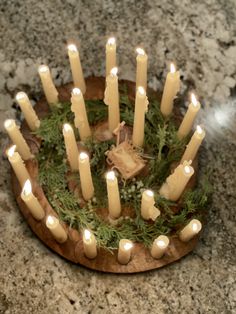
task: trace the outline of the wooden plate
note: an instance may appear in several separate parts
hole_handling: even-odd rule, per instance
[[[20,196],[21,190],[20,186],[14,173],[12,171],[12,181],[13,189],[17,202],[22,213],[32,230],[40,239],[46,245],[52,250],[66,259],[94,270],[113,273],[136,273],[158,268],[174,262],[178,260],[193,250],[196,245],[198,240],[198,236],[186,243],[181,242],[177,236],[171,236],[169,248],[163,258],[157,260],[152,258],[148,249],[139,243],[135,243],[132,253],[132,260],[126,265],[122,265],[117,262],[117,250],[113,254],[103,249],[98,249],[98,255],[95,259],[91,260],[85,257],[83,251],[83,246],[81,234],[77,230],[70,228],[64,223],[63,224],[68,233],[68,239],[63,245],[56,242],[47,228],[45,224],[46,215],[51,214],[58,216],[47,200],[42,189],[37,182],[38,170],[37,160],[30,160],[25,163],[32,179],[32,184],[33,192],[40,202],[46,213],[45,218],[41,221],[36,221],[32,216]],[[104,78],[92,77],[88,77],[86,81],[87,90],[85,95],[85,99],[103,99],[105,84]],[[40,146],[40,140],[31,134],[25,120],[22,124],[21,129],[33,153],[37,153]],[[39,117],[41,118],[47,115],[49,109],[45,99],[42,99],[36,104],[35,109]],[[73,87],[71,83],[59,88],[60,100],[67,101],[70,99],[71,91]],[[135,91],[135,84],[129,81],[125,81],[128,87],[128,93],[130,98],[134,99]],[[190,179],[189,185],[193,186],[195,182],[196,177]],[[149,91],[154,95],[160,100],[160,95],[156,94],[152,91]],[[105,216],[108,210],[103,210]]]

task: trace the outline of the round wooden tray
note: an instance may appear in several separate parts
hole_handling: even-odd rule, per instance
[[[122,265],[117,262],[117,250],[112,254],[102,248],[98,250],[98,254],[96,258],[92,260],[85,257],[83,250],[82,236],[77,230],[70,228],[65,224],[63,224],[68,233],[68,240],[62,244],[57,243],[46,226],[45,222],[47,214],[57,215],[47,200],[41,187],[37,182],[38,170],[37,160],[28,160],[26,165],[32,179],[32,188],[35,195],[44,209],[46,214],[42,221],[37,221],[33,218],[25,204],[20,198],[21,188],[15,175],[12,171],[12,181],[13,189],[17,202],[24,217],[33,231],[40,239],[46,245],[51,249],[66,259],[94,270],[113,273],[136,273],[159,268],[178,260],[193,250],[198,241],[198,236],[186,243],[181,242],[176,235],[170,238],[170,244],[166,254],[160,259],[153,259],[150,254],[149,250],[139,243],[135,243],[132,253],[132,260],[126,265]],[[87,91],[85,95],[85,99],[103,99],[104,94],[105,82],[104,78],[92,77],[86,78]],[[36,154],[40,147],[40,140],[31,134],[25,121],[21,125],[21,130],[33,153]],[[45,99],[42,99],[36,104],[35,109],[40,118],[45,117],[48,113],[49,109]],[[72,84],[68,84],[59,88],[60,101],[69,101],[71,94]],[[128,87],[128,94],[130,98],[134,99],[135,91],[135,85],[133,82],[125,81]],[[190,181],[188,186],[194,186],[196,178],[196,170],[195,175]],[[197,162],[195,161],[193,167],[197,168]],[[160,95],[156,94],[155,95],[160,101]],[[103,210],[105,216],[108,210]]]

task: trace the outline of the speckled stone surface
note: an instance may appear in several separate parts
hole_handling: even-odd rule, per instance
[[[11,191],[10,180],[10,167],[1,153],[0,201],[0,313],[12,314],[17,313],[64,313],[156,313],[161,314],[184,313],[221,313],[230,314],[236,312],[236,227],[236,182],[235,177],[236,161],[235,126],[232,122],[236,104],[234,99],[236,79],[236,4],[235,0],[165,1],[97,1],[56,0],[52,1],[20,0],[0,0],[0,130],[1,152],[6,146],[8,140],[1,123],[8,117],[22,118],[13,100],[15,92],[22,89],[29,93],[30,98],[35,101],[40,97],[41,89],[37,75],[37,65],[44,62],[50,66],[57,85],[70,81],[71,77],[65,46],[69,40],[79,41],[81,57],[85,75],[104,75],[104,45],[107,37],[113,35],[117,36],[119,57],[120,77],[133,79],[135,72],[135,47],[142,44],[149,56],[149,83],[152,87],[162,89],[168,61],[173,59],[181,70],[182,86],[181,93],[186,94],[193,87],[204,104],[201,116],[210,135],[203,148],[201,158],[202,170],[209,162],[213,167],[212,180],[214,188],[213,202],[209,212],[209,219],[199,244],[194,252],[179,262],[159,270],[136,275],[121,276],[97,273],[69,263],[49,251],[31,232],[19,212]],[[219,110],[228,116],[211,120]]]

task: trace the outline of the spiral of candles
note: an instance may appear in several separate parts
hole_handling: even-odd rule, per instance
[[[119,134],[115,149],[111,150],[113,158],[122,162],[122,171],[118,174],[112,169],[107,169],[106,180],[108,207],[108,215],[114,223],[122,218],[122,200],[120,196],[118,176],[124,179],[135,177],[143,168],[145,163],[137,170],[138,162],[142,159],[136,152],[143,149],[145,145],[145,116],[148,111],[147,76],[148,54],[141,48],[136,49],[137,54],[136,83],[134,117],[131,139],[120,140],[120,133],[124,126],[125,122],[121,122],[118,71],[116,60],[116,41],[113,37],[108,39],[106,46],[106,85],[104,93],[104,102],[108,107],[108,123],[107,130],[112,138],[113,134]],[[75,44],[69,44],[68,53],[74,86],[71,92],[71,110],[74,115],[74,127],[65,121],[62,130],[68,163],[72,173],[79,173],[82,197],[85,202],[90,202],[96,194],[91,170],[90,157],[86,150],[82,151],[77,144],[75,132],[77,129],[81,142],[86,146],[86,142],[93,134],[93,129],[89,123],[84,96],[86,91],[86,85],[81,65],[79,52]],[[34,157],[23,135],[13,119],[5,120],[4,126],[14,146],[9,149],[7,153],[9,161],[22,188],[21,198],[35,219],[44,223],[53,238],[61,245],[69,240],[67,229],[63,227],[59,218],[47,214],[32,190],[31,179],[24,162]],[[143,220],[155,222],[162,214],[161,209],[155,207],[157,197],[162,197],[169,201],[179,201],[194,172],[193,162],[206,133],[201,125],[197,125],[196,130],[193,134],[179,162],[159,188],[159,192],[148,189],[143,190],[140,201],[140,214]],[[175,65],[171,62],[170,71],[167,75],[160,105],[160,111],[166,122],[173,113],[174,100],[180,89],[180,75]],[[188,109],[179,127],[177,134],[179,140],[186,139],[191,131],[201,106],[195,95],[192,94]],[[38,70],[47,102],[51,108],[57,105],[60,97],[47,65],[41,65]],[[15,97],[23,113],[30,130],[35,131],[41,126],[40,119],[31,104],[27,95],[23,92],[19,92]],[[85,229],[82,237],[85,256],[90,259],[96,258],[98,254],[99,243],[96,239],[96,231]],[[149,255],[156,259],[162,259],[168,252],[171,241],[171,237],[161,234],[153,240]],[[128,239],[120,239],[118,250],[118,262],[125,265],[132,261],[133,250],[135,243]],[[193,218],[179,233],[179,240],[184,243],[191,240],[201,229],[201,222]]]

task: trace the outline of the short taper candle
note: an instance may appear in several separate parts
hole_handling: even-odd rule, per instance
[[[38,71],[42,84],[45,95],[46,98],[48,103],[50,106],[56,103],[58,103],[58,92],[53,82],[49,68],[47,65],[41,65],[40,67],[39,65]]]
[[[93,233],[87,229],[85,229],[83,233],[83,241],[84,253],[86,257],[92,259],[96,257],[97,255],[97,248],[96,241],[95,237]]]
[[[62,226],[59,221],[55,216],[49,215],[46,220],[46,225],[57,242],[62,243],[63,243],[67,240],[68,236],[65,230]]]
[[[115,171],[108,171],[106,175],[107,190],[108,198],[108,204],[109,216],[113,219],[115,219],[119,217],[121,212],[120,193],[119,192],[118,181],[114,172]]]
[[[70,124],[67,123],[63,125],[63,133],[66,151],[68,160],[72,171],[78,171],[78,156],[79,154],[77,145],[73,129],[70,125]]]
[[[184,242],[186,242],[190,241],[193,237],[199,233],[202,227],[201,223],[200,221],[196,219],[193,219],[180,231],[179,236],[180,240]]]
[[[155,239],[152,246],[151,251],[151,253],[152,257],[158,259],[162,257],[165,253],[168,247],[169,243],[169,239],[168,237],[164,235],[161,235]]]
[[[129,240],[125,239],[121,239],[119,242],[118,256],[118,260],[120,264],[128,264],[131,258],[132,249],[133,247],[133,243]]]
[[[86,91],[86,87],[84,78],[81,64],[80,59],[79,52],[75,44],[69,44],[68,47],[68,54],[71,68],[74,85],[74,87],[76,87],[80,89],[81,90],[84,95]]]
[[[84,152],[81,152],[79,155],[79,170],[81,187],[83,198],[87,201],[93,197],[94,193],[94,189],[91,172],[89,158],[88,154]]]

